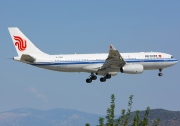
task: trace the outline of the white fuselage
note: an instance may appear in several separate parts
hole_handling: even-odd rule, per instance
[[[103,53],[101,54],[81,54],[61,55],[50,55],[43,57],[42,57],[38,55],[34,55],[35,58],[36,56],[36,60],[32,65],[43,68],[51,70],[66,72],[90,72],[88,73],[96,72],[98,67],[99,68],[100,68],[108,57],[108,53]],[[142,52],[138,53],[120,53],[127,64],[139,64],[143,65],[144,69],[144,70],[148,70],[161,69],[171,66],[177,63],[179,61],[172,56],[172,55],[164,53],[156,52]],[[120,72],[120,68],[116,67],[113,70],[112,68],[110,72]]]

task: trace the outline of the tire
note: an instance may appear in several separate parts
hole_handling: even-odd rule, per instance
[[[110,79],[111,77],[110,73],[109,75],[108,73],[106,76],[106,79]]]
[[[101,82],[105,82],[106,80],[106,78],[105,77],[101,77],[100,80]]]
[[[159,73],[158,76],[163,76],[163,74],[161,73]]]
[[[86,78],[86,83],[91,83],[92,81],[89,77],[87,80]]]

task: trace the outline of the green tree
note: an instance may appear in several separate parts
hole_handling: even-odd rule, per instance
[[[133,121],[133,125],[131,126],[139,126],[139,122],[140,124],[139,120],[140,122],[139,115],[139,111],[137,110],[134,117]]]
[[[90,124],[88,123],[86,123],[85,126],[90,126]]]
[[[117,126],[119,125],[122,126],[124,124],[125,118],[125,109],[124,109],[122,110],[121,111],[121,116],[119,117],[117,123],[118,121]]]
[[[99,125],[97,126],[104,126],[104,118],[100,117],[99,120]]]
[[[153,126],[158,126],[159,125],[160,119],[158,119],[154,121]]]
[[[128,104],[128,108],[125,118],[124,125],[122,126],[127,126],[129,121],[131,111],[132,107],[132,105],[133,101],[132,103],[133,95],[130,95]]]
[[[125,111],[126,112],[124,108],[121,112],[121,116],[119,117],[116,125],[119,126],[128,126],[129,121],[130,117],[130,116],[132,105],[133,101],[132,103],[133,95],[130,95],[128,105],[127,113],[125,115]]]
[[[113,93],[111,96],[111,104],[109,108],[107,110],[107,116],[106,117],[107,121],[106,125],[109,126],[114,126],[114,121],[115,113],[114,115],[115,103],[115,97]]]
[[[114,115],[115,107],[115,97],[113,93],[111,96],[111,99],[110,106],[107,110],[107,114],[105,118],[106,118],[106,123],[104,122],[105,120],[103,117],[100,117],[99,120],[99,125],[97,126],[130,126],[128,125],[137,126],[148,126],[149,122],[149,119],[148,119],[150,111],[150,107],[147,107],[143,118],[142,119],[139,117],[139,113],[138,109],[135,113],[135,115],[132,122],[130,122],[131,114],[132,105],[133,101],[132,102],[133,98],[133,95],[130,95],[129,99],[127,113],[125,109],[124,108],[121,112],[121,116],[115,121],[115,113]],[[152,126],[158,126],[160,121],[160,119],[158,119],[153,122]],[[87,123],[86,126],[90,126],[91,125]]]
[[[147,126],[148,124],[148,119],[150,108],[151,107],[147,107],[147,108],[144,115],[144,119],[142,120],[142,124],[143,126]]]

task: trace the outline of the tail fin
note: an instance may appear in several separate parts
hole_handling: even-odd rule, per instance
[[[47,55],[47,54],[38,49],[23,33],[16,27],[11,27],[7,29],[9,30],[9,31],[15,47],[18,54],[20,56],[23,54],[36,54]]]

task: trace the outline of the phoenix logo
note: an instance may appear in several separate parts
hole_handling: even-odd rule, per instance
[[[15,46],[17,46],[20,51],[24,51],[26,49],[27,45],[26,40],[25,40],[18,36],[14,36],[14,39],[18,42],[15,42]]]

